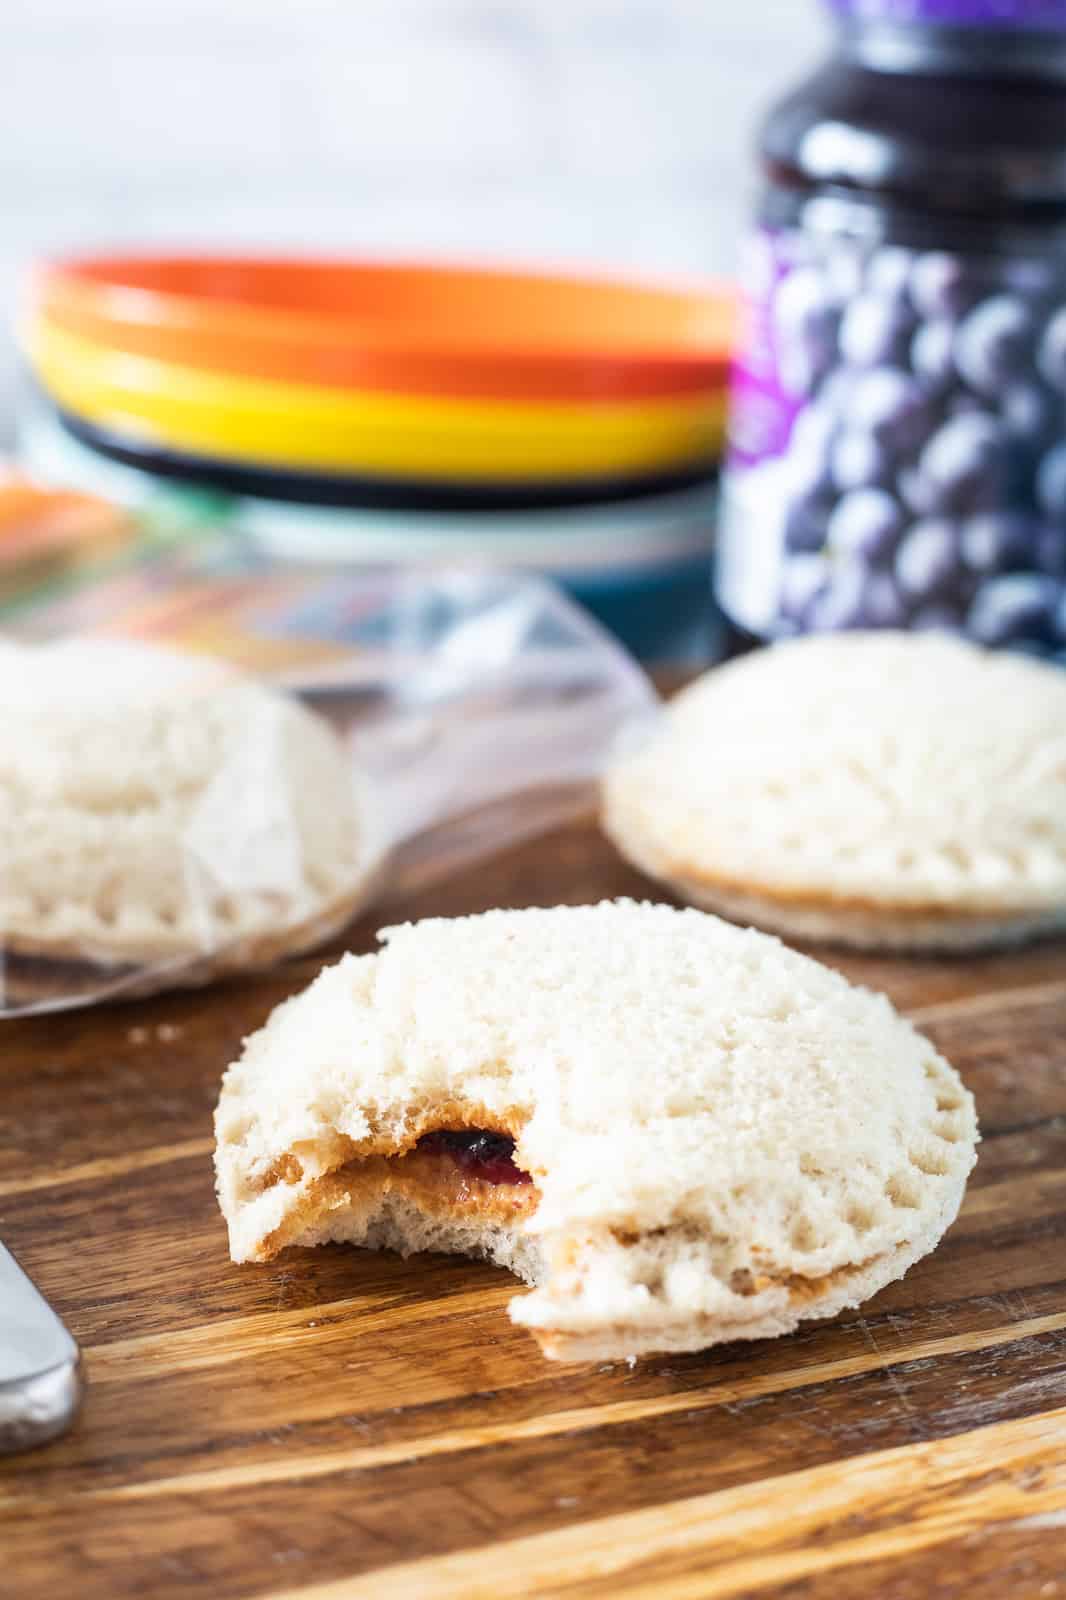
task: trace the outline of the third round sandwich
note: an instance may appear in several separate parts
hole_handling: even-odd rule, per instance
[[[887,1002],[772,938],[693,910],[620,902],[429,921],[385,931],[380,953],[343,959],[274,1013],[226,1073],[216,1116],[218,1191],[235,1261],[268,1261],[286,1246],[341,1242],[403,1251],[444,1250],[489,1257],[535,1286],[510,1304],[511,1319],[532,1330],[546,1356],[564,1360],[606,1360],[789,1332],[804,1318],[830,1316],[869,1297],[934,1247],[956,1215],[976,1152],[974,1103],[952,1068]]]
[[[646,745],[616,760],[603,785],[603,822],[608,835],[634,864],[700,906],[783,933],[863,947],[958,950],[1005,945],[1066,929],[1066,673],[1054,666],[937,635],[884,632],[813,636],[783,643],[710,671],[679,695]]]

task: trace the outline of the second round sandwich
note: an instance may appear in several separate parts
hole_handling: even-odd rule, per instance
[[[295,699],[218,662],[129,641],[87,638],[37,646],[0,642],[0,950],[45,961],[80,961],[110,967],[205,961],[214,969],[271,959],[313,945],[350,918],[371,877],[370,828],[348,750],[326,721]]]

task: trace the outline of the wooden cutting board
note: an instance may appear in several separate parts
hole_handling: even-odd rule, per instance
[[[977,1096],[985,1139],[961,1218],[939,1250],[863,1310],[781,1340],[610,1367],[550,1366],[503,1312],[515,1285],[498,1269],[438,1258],[407,1261],[337,1247],[290,1254],[270,1266],[231,1266],[212,1192],[210,1119],[221,1069],[273,1005],[309,979],[319,962],[302,960],[279,974],[190,994],[4,1026],[0,1034],[0,1232],[64,1315],[86,1352],[88,1399],[74,1432],[48,1449],[0,1464],[0,1593],[12,1600],[267,1596],[294,1599],[548,1596],[706,1600],[723,1597],[1021,1600],[1066,1597],[1066,945],[968,961],[829,958],[851,976],[886,989],[961,1070]],[[390,908],[391,918],[649,893],[588,826],[569,827]],[[371,948],[374,923],[352,929],[350,947]]]

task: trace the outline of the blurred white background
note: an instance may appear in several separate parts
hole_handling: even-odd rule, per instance
[[[754,180],[752,133],[763,106],[816,56],[823,40],[816,0],[359,0],[2,0],[4,84],[0,100],[0,294],[12,312],[22,268],[39,251],[127,243],[346,249],[634,268],[677,273],[730,271]],[[0,346],[0,418],[9,411],[14,362],[11,340]]]

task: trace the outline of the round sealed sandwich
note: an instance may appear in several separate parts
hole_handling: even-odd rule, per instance
[[[211,957],[215,966],[240,966],[309,946],[348,920],[367,883],[367,833],[349,755],[328,724],[294,699],[220,664],[131,642],[83,639],[45,645],[0,644],[0,949],[12,954],[80,960],[112,966]]]
[[[871,948],[964,950],[1010,944],[1066,929],[1066,672],[1023,656],[989,652],[940,634],[830,633],[786,642],[709,671],[674,700],[651,738],[613,762],[603,784],[603,824],[628,860],[687,900],[730,917],[790,935]]]
[[[379,954],[345,958],[275,1012],[226,1073],[215,1118],[218,1192],[235,1261],[269,1261],[287,1246],[340,1242],[402,1251],[445,1250],[490,1258],[534,1286],[509,1307],[550,1358],[598,1361],[779,1334],[863,1301],[933,1248],[956,1215],[976,1152],[974,1104],[952,1068],[887,1002],[767,936],[693,910],[620,902],[437,920],[386,930]]]

